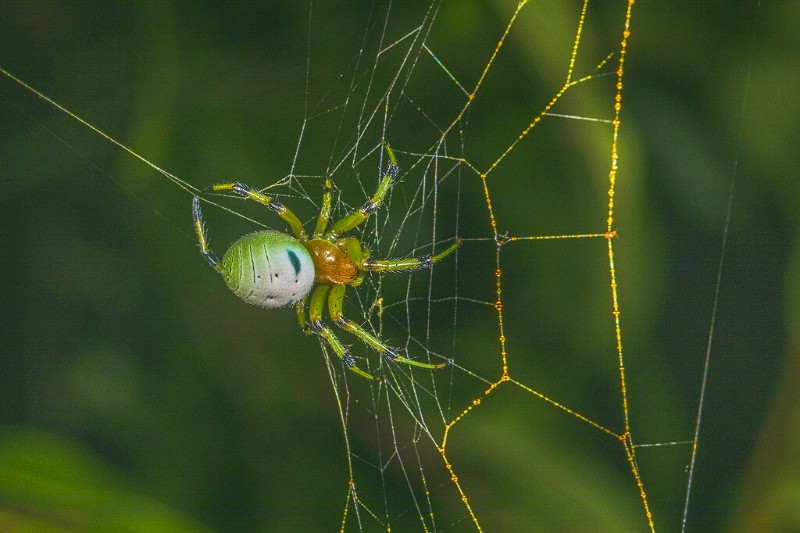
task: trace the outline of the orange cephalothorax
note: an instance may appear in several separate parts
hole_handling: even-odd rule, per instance
[[[348,256],[347,252],[340,247],[333,243],[323,239],[312,239],[304,243],[310,254],[315,268],[315,284],[324,283],[347,284],[353,281],[358,273],[355,265]]]

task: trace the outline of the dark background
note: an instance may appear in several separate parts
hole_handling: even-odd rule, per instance
[[[13,531],[329,531],[339,529],[347,494],[347,466],[341,424],[321,350],[315,340],[300,334],[292,311],[261,311],[238,302],[198,257],[189,220],[190,196],[157,173],[5,78],[0,81],[0,145],[2,265],[0,407],[0,529]],[[631,422],[636,443],[682,442],[692,439],[710,322],[716,319],[688,531],[785,531],[799,528],[797,495],[800,275],[798,157],[798,9],[786,2],[639,2],[634,7],[624,82],[615,244]],[[319,177],[334,166],[355,131],[350,118],[338,143],[335,107],[348,95],[360,106],[364,93],[349,88],[353,73],[369,73],[385,19],[385,4],[277,2],[262,7],[198,2],[108,6],[104,3],[6,2],[0,8],[0,64],[123,143],[197,187],[232,178],[267,186],[289,173],[305,115],[310,118],[295,173]],[[448,435],[450,459],[485,531],[640,531],[648,529],[637,490],[620,446],[610,437],[510,384],[489,397]],[[520,241],[502,247],[505,332],[512,378],[618,432],[622,425],[605,240]],[[610,125],[547,117],[487,178],[499,231],[514,236],[604,232]],[[449,150],[485,170],[541,110],[564,82],[580,4],[538,2],[525,7],[476,99],[462,137],[448,135]],[[445,187],[438,201],[442,238],[464,237],[457,264],[433,280],[443,293],[493,303],[495,249],[479,178],[462,167],[459,188]],[[460,369],[496,381],[500,370],[497,319],[491,306],[462,301],[454,319],[433,320],[430,345],[446,338],[460,368],[436,378],[449,421],[488,386]],[[513,2],[444,2],[426,42],[463,86],[473,87],[513,12]],[[386,133],[405,168],[453,118],[464,97],[424,53],[407,86],[417,106],[397,107]],[[675,444],[636,451],[657,531],[679,530],[691,447]],[[417,511],[402,499],[409,483],[358,470],[357,489],[379,521],[362,512],[362,529],[386,531],[383,498],[399,497],[388,518],[393,531],[422,530]],[[583,75],[618,48],[625,5],[612,2],[591,3],[575,73]],[[421,442],[417,449],[431,490],[438,531],[473,530],[434,448]],[[614,76],[604,76],[569,93],[553,112],[610,119]],[[393,5],[384,37],[394,43],[423,20],[430,5]],[[211,209],[208,227],[218,251],[253,225]],[[336,177],[347,203],[359,206],[373,183],[359,167]],[[397,221],[420,176],[410,171],[387,207]],[[373,85],[380,94],[399,70],[400,55],[387,54]],[[394,226],[398,256],[431,242]],[[357,453],[374,449],[375,429],[347,431]],[[350,402],[369,401],[369,387],[348,375]],[[405,429],[410,420],[396,412],[380,432]],[[383,123],[378,117],[363,143],[377,147]],[[313,202],[295,198],[302,220],[313,218]],[[718,300],[715,296],[722,239],[728,233]],[[387,303],[407,286],[385,281]],[[351,505],[346,529],[360,529]],[[414,324],[414,339],[424,338],[425,324]],[[601,72],[614,72],[616,54]],[[733,183],[730,222],[725,212]],[[411,318],[432,316],[422,307]]]

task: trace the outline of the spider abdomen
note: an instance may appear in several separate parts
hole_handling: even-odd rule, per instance
[[[231,291],[245,301],[254,305],[265,308],[278,308],[292,305],[309,293],[314,284],[315,270],[310,254],[300,241],[287,234],[270,230],[264,230],[245,235],[231,245],[223,257],[221,264],[222,275]]]

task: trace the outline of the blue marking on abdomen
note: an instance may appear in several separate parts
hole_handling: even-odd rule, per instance
[[[290,261],[294,269],[296,275],[298,275],[301,269],[301,263],[298,257],[294,251],[288,249],[287,253]]]

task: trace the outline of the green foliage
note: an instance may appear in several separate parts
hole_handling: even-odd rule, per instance
[[[171,533],[212,531],[197,521],[145,496],[146,489],[136,490],[106,463],[70,439],[56,436],[48,432],[24,429],[4,429],[0,435],[0,527],[4,531],[23,533],[58,532]]]

